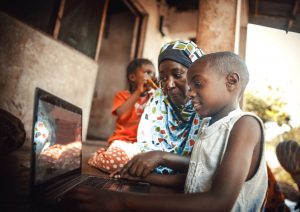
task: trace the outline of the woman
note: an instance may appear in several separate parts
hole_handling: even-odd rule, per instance
[[[147,180],[153,183],[164,185],[168,185],[171,181],[167,178],[162,178],[158,175],[147,176],[154,170],[157,174],[171,174],[175,172],[186,172],[188,168],[190,154],[195,141],[197,139],[200,122],[199,116],[195,112],[187,94],[188,90],[186,74],[188,69],[196,59],[201,57],[204,53],[193,42],[177,41],[165,44],[162,48],[159,55],[158,62],[160,89],[157,89],[145,109],[139,125],[137,141],[143,153],[135,156],[119,173],[124,176],[128,169],[131,176],[140,177],[144,177],[148,176]]]

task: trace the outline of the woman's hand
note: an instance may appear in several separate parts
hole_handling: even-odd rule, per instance
[[[133,177],[136,177],[143,178],[150,174],[153,170],[154,169],[160,165],[161,165],[163,157],[164,152],[162,151],[149,151],[151,152],[141,153],[133,157],[119,172],[121,177],[122,178],[129,175]]]
[[[122,179],[126,174],[133,176],[131,177],[139,177],[144,178],[148,176],[156,167],[161,166],[166,166],[170,168],[181,172],[182,173],[186,173],[188,168],[190,158],[187,156],[183,156],[172,153],[170,153],[162,151],[148,151],[150,152],[141,153],[135,156],[119,171],[118,172],[118,176],[119,174]]]
[[[127,172],[121,176],[120,171],[121,173],[121,170],[117,170],[113,172],[108,176],[111,178],[120,179],[120,178],[132,181],[142,181],[145,180],[141,177],[139,177],[133,176],[131,175]]]

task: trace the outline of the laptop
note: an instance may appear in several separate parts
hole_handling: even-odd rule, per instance
[[[63,199],[64,194],[69,191],[80,185],[84,185],[99,189],[107,189],[122,192],[138,192],[145,193],[149,192],[150,184],[143,182],[134,182],[118,179],[107,178],[99,176],[86,175],[81,173],[82,165],[82,109],[54,95],[39,88],[36,88],[35,92],[32,136],[31,169],[31,191],[32,197],[50,203],[56,203]]]

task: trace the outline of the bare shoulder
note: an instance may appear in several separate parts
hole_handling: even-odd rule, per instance
[[[245,115],[238,119],[237,121],[234,125],[231,132],[231,136],[234,138],[238,138],[237,140],[250,142],[256,144],[261,141],[263,130],[259,120],[254,116],[249,115]]]

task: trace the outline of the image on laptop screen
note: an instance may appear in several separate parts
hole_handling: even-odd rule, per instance
[[[81,139],[81,127],[82,119],[81,114],[71,111],[59,106],[39,98],[37,99],[35,115],[36,115],[33,133],[33,138],[35,154],[35,163],[34,184],[36,185],[41,184],[56,177],[81,167],[81,150],[82,146]]]

